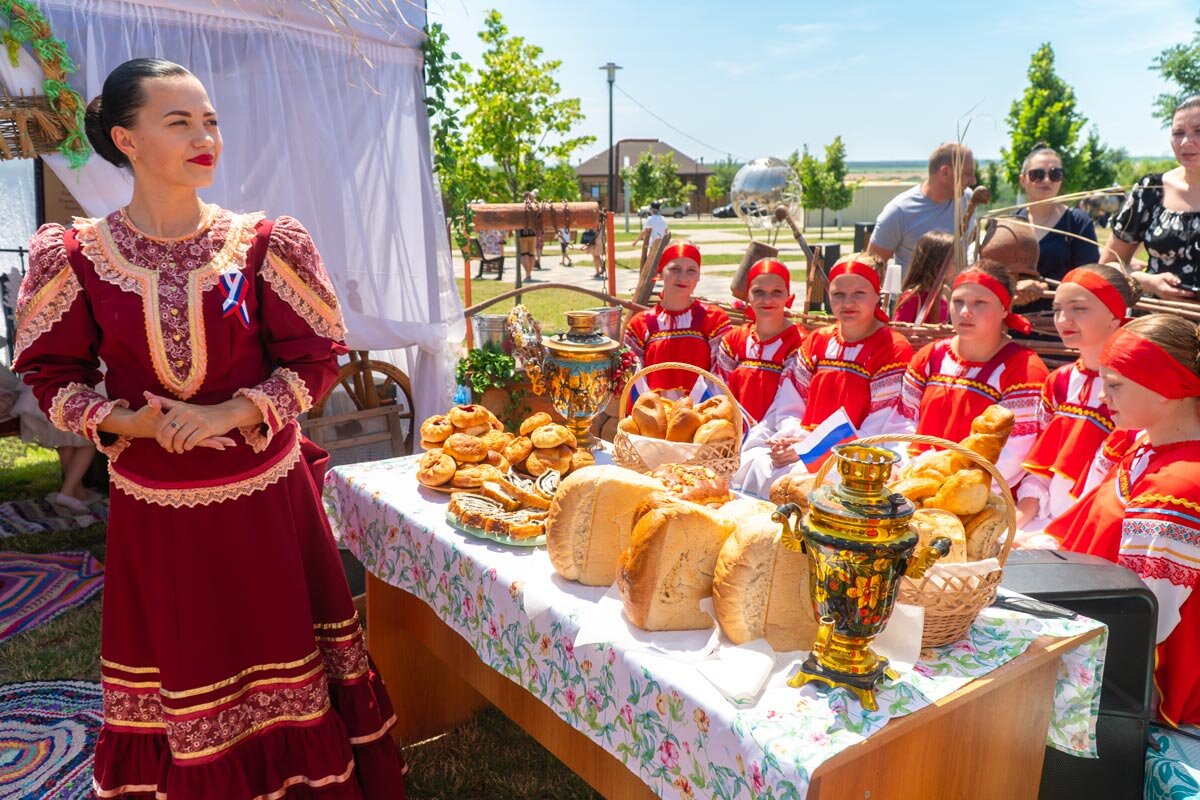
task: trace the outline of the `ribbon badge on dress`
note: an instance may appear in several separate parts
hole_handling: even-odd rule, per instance
[[[233,314],[237,314],[244,327],[249,329],[250,325],[249,313],[245,302],[246,282],[244,274],[238,271],[221,274],[220,285],[225,297],[222,306],[223,317],[228,317]]]

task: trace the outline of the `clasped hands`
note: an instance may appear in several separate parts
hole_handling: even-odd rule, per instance
[[[766,443],[769,447],[772,466],[778,468],[797,462],[799,457],[792,446],[801,441],[802,437],[783,435],[768,439]]]
[[[222,450],[236,445],[235,439],[225,435],[235,426],[230,414],[218,406],[197,405],[144,392],[147,405],[135,412],[135,427],[139,436],[146,438],[155,438],[161,446],[169,452],[181,453],[200,447]]]

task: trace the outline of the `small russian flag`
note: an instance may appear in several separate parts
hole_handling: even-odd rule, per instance
[[[822,464],[832,453],[832,448],[837,445],[858,438],[858,433],[844,409],[840,408],[799,442],[792,446],[809,473],[816,473]]]

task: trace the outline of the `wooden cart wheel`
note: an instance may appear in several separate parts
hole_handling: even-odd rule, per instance
[[[340,385],[359,411],[397,405],[402,401],[408,412],[400,417],[409,421],[405,442],[408,452],[412,452],[415,427],[415,413],[410,379],[403,371],[389,363],[370,359],[367,351],[351,351],[350,362],[342,366],[332,387],[308,412],[309,418],[319,418],[323,415],[325,403],[336,388]]]

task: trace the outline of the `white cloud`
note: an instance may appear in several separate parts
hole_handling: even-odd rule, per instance
[[[713,62],[714,68],[718,70],[720,73],[736,77],[740,77],[756,70],[761,66],[760,62],[735,62],[723,60]]]

